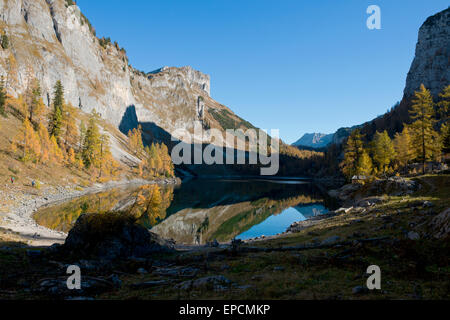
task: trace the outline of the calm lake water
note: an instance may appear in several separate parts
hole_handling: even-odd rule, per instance
[[[317,187],[306,180],[280,180],[194,179],[185,182],[180,186],[163,186],[150,185],[131,189],[121,188],[86,196],[58,205],[42,209],[34,215],[35,220],[40,224],[49,228],[67,232],[71,229],[79,216],[84,213],[96,212],[127,211],[133,213],[141,224],[164,238],[173,239],[178,243],[189,244],[202,244],[216,239],[220,242],[229,241],[234,238],[247,239],[263,236],[269,236],[284,232],[294,222],[304,220],[327,212],[332,205]]]

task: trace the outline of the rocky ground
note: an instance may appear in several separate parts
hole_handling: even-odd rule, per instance
[[[9,299],[253,299],[354,299],[450,299],[449,239],[450,203],[450,175],[430,175],[403,181],[386,181],[364,186],[347,186],[337,192],[352,190],[353,202],[323,218],[295,224],[282,236],[242,243],[238,241],[228,244],[212,243],[206,246],[180,249],[152,235],[145,250],[129,253],[137,238],[129,237],[130,231],[113,232],[119,236],[78,242],[94,244],[82,256],[73,247],[32,248],[14,243],[0,244],[0,298]],[[82,291],[69,291],[65,285],[67,265],[78,264],[82,271]],[[378,265],[382,273],[381,290],[369,291],[366,286],[366,271],[369,265]],[[392,183],[409,184],[408,188],[393,195],[381,193],[392,187]],[[118,255],[114,258],[95,250],[106,247]]]

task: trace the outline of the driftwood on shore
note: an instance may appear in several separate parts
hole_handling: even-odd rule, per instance
[[[263,252],[277,252],[296,251],[300,251],[309,250],[330,248],[340,246],[345,246],[354,244],[356,242],[365,243],[381,241],[390,239],[390,237],[377,237],[379,238],[360,239],[356,239],[351,241],[337,242],[328,244],[319,244],[315,245],[307,244],[296,246],[276,247],[269,248],[255,247],[251,247],[241,246],[237,251],[244,253]],[[227,249],[223,251],[227,251]]]

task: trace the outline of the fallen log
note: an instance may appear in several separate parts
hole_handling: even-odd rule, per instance
[[[360,242],[365,243],[381,241],[389,239],[389,237],[378,237],[380,238],[358,239],[349,241],[345,241],[337,242],[329,244],[320,244],[316,245],[310,244],[296,246],[282,247],[263,248],[259,247],[251,247],[241,246],[238,251],[242,253],[265,252],[278,252],[295,251],[299,251],[319,249],[323,249],[344,246],[352,245],[356,242]]]

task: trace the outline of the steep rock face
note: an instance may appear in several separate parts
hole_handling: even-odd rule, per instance
[[[88,114],[94,109],[105,119],[121,129],[124,133],[138,124],[142,124],[149,137],[155,137],[155,131],[171,134],[175,129],[184,128],[193,131],[195,120],[208,120],[209,127],[222,127],[212,116],[207,116],[207,109],[229,111],[233,120],[235,116],[229,109],[210,98],[210,77],[190,67],[175,68],[165,67],[149,73],[139,71],[130,66],[125,51],[112,43],[102,45],[95,35],[89,22],[76,5],[71,5],[65,0],[0,0],[0,32],[8,35],[11,44],[8,49],[0,49],[0,75],[5,77],[8,93],[17,96],[24,93],[34,76],[40,81],[44,102],[50,106],[55,82],[60,79],[64,87],[66,100]],[[198,102],[200,96],[204,100],[202,114],[199,114]]]
[[[419,31],[418,41],[416,48],[415,57],[407,77],[406,86],[404,91],[405,97],[409,97],[413,95],[414,91],[418,90],[422,83],[429,89],[434,96],[437,96],[450,81],[450,7],[427,19],[421,27]]]
[[[386,114],[364,124],[361,130],[369,139],[378,131],[387,130],[392,138],[396,132],[402,131],[405,123],[410,123],[409,109],[410,109],[414,92],[418,90],[423,83],[426,88],[430,90],[435,102],[440,99],[438,95],[442,92],[445,87],[450,84],[450,7],[428,18],[423,24],[419,30],[418,40],[414,59],[407,77],[403,100],[399,104]]]

